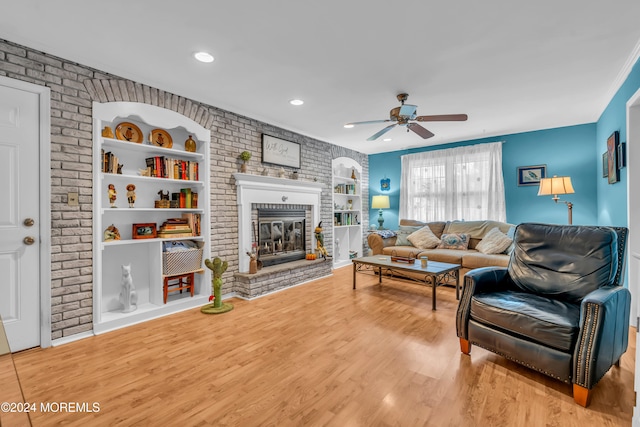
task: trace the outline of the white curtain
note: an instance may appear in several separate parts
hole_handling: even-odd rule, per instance
[[[487,220],[506,221],[506,213],[502,167],[502,142],[496,142],[424,152],[402,156],[402,170],[399,218],[427,221],[470,220]]]

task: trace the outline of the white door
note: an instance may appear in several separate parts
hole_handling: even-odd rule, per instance
[[[640,89],[627,101],[627,191],[629,238],[628,252],[629,268],[628,285],[632,294],[631,325],[637,326],[637,318],[640,314],[640,206],[640,198],[638,194],[640,186]],[[634,388],[636,392],[636,403],[632,423],[634,427],[640,427],[640,396],[638,392],[640,376],[640,337],[638,329],[636,335],[635,383]]]
[[[6,85],[4,79],[0,83],[0,284],[0,313],[2,317],[10,346],[13,352],[40,345],[40,227],[50,225],[40,223],[40,163],[40,94]]]

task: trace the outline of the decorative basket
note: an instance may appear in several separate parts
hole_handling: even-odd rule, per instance
[[[170,201],[168,200],[156,200],[155,203],[155,208],[170,208]]]
[[[163,275],[177,275],[201,269],[202,265],[203,249],[199,248],[200,249],[190,249],[182,251],[167,252],[163,252]]]

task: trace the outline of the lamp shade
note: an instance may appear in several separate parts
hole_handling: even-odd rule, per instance
[[[575,193],[574,189],[571,182],[571,178],[567,176],[561,177],[555,176],[551,178],[542,178],[540,182],[538,196],[548,195],[571,194]]]
[[[372,197],[372,201],[371,208],[376,209],[385,209],[390,208],[390,205],[389,196],[383,195],[377,195],[379,196],[374,196]]]

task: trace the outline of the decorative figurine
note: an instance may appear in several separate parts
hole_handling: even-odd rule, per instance
[[[117,192],[115,188],[114,184],[108,184],[108,196],[111,208],[116,208],[115,203],[117,196]]]
[[[107,138],[114,138],[114,135],[112,130],[111,127],[107,126],[105,126],[105,127],[102,131],[102,137]]]
[[[205,264],[212,272],[212,289],[213,295],[210,296],[210,301],[213,300],[213,303],[206,304],[205,306],[201,307],[201,312],[207,314],[218,314],[233,310],[233,305],[229,303],[223,303],[221,299],[222,276],[229,266],[227,261],[223,261],[217,256],[213,261],[209,259],[205,259]]]
[[[119,231],[114,225],[115,224],[111,224],[104,232],[104,241],[107,241],[120,240],[121,238]]]
[[[126,313],[131,312],[137,309],[137,293],[133,284],[133,280],[131,274],[131,264],[127,265],[122,265],[122,278],[121,282],[122,288],[119,297],[119,301],[124,305],[123,312]]]
[[[258,268],[257,259],[257,253],[255,252],[248,252],[247,250],[247,254],[250,258],[249,273],[253,274],[257,273]]]
[[[284,168],[281,167],[279,171],[278,170],[278,174],[280,178],[284,178],[285,174],[285,172]]]
[[[125,165],[121,164],[118,164],[117,167],[117,174],[123,175],[122,174],[122,167]]]
[[[352,168],[351,180],[352,178],[355,182],[357,179],[355,171],[355,168]]]
[[[157,193],[160,197],[160,200],[169,200],[169,191],[166,191],[166,193],[162,190],[161,190]]]
[[[321,225],[323,221],[320,221],[318,225],[315,229],[315,233],[317,250],[322,256],[326,261],[328,254],[325,247],[324,246],[324,236],[322,232],[323,230]]]
[[[136,188],[134,184],[129,184],[126,186],[127,192],[127,198],[129,205],[130,208],[133,208],[136,200],[136,196],[135,191]]]
[[[185,151],[190,152],[196,152],[197,147],[196,146],[196,142],[192,139],[192,135],[189,135],[188,139],[185,142]]]

